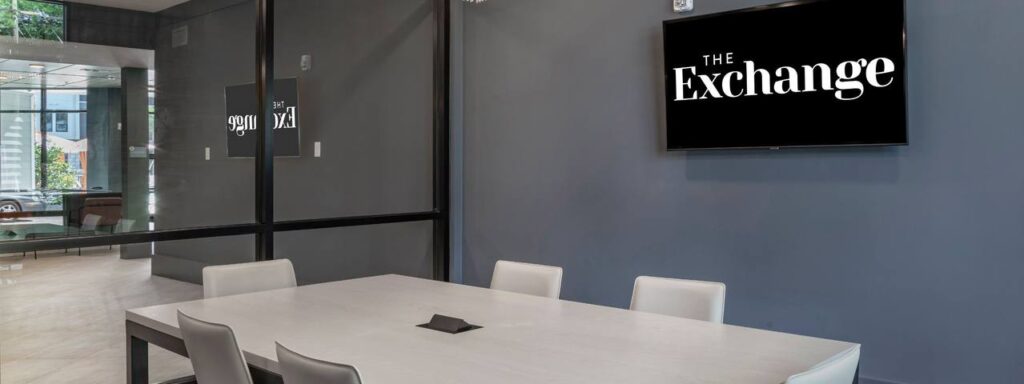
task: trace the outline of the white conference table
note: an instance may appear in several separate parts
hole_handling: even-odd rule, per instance
[[[148,342],[186,356],[175,314],[179,310],[198,319],[231,325],[247,361],[261,381],[278,382],[275,341],[301,353],[320,359],[355,365],[367,384],[443,383],[447,384],[594,383],[689,383],[712,384],[776,383],[856,346],[850,343],[683,319],[395,275],[389,275],[127,310],[128,383],[148,382],[146,351]],[[435,314],[457,317],[484,328],[456,335],[415,327],[428,321]]]

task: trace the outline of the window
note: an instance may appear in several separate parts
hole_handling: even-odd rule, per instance
[[[31,0],[0,0],[0,35],[22,38],[28,38],[45,40],[64,41],[65,33],[65,9],[63,4],[55,2]]]
[[[57,113],[53,113],[47,114],[46,128],[47,132],[68,133],[68,113],[64,112],[59,112]]]

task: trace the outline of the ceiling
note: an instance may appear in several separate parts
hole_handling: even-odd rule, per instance
[[[187,0],[74,0],[70,2],[95,5],[148,12],[156,12],[189,1]]]
[[[0,59],[0,88],[44,88],[78,88],[116,88],[121,86],[120,69],[84,65],[57,63],[40,63],[29,61]],[[30,66],[35,63],[36,67]],[[37,65],[42,65],[41,69]]]

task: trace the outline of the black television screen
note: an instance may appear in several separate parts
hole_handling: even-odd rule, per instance
[[[667,117],[667,142],[669,150],[874,145],[902,145],[908,142],[907,131],[904,5],[903,0],[806,0],[666,21],[664,27]]]

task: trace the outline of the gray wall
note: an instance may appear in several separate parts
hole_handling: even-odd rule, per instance
[[[114,8],[68,2],[66,6],[66,41],[102,45],[147,49],[153,49],[157,23],[156,14]]]
[[[121,120],[121,88],[88,88],[87,93],[87,128],[86,132],[89,144],[88,153],[89,157],[87,165],[88,170],[87,189],[97,188],[110,191],[122,191],[121,152],[121,134],[117,126]]]
[[[281,221],[431,210],[432,12],[430,0],[373,1],[277,0],[276,5],[275,67],[277,77],[299,79],[301,157],[275,159],[275,217]],[[247,223],[254,222],[254,160],[226,158],[224,87],[254,82],[254,4],[250,1],[195,0],[163,12],[157,40],[157,229]],[[295,261],[299,281],[307,283],[394,272],[430,277],[430,224],[409,224],[277,234],[274,256]],[[201,266],[252,260],[254,239],[247,237],[159,243],[153,263],[153,273],[198,282]],[[189,45],[171,48],[171,30],[183,26],[189,29]],[[312,69],[305,73],[298,68],[302,54],[312,55]],[[322,142],[322,158],[312,157],[315,141]],[[204,147],[211,147],[211,161],[203,160]]]
[[[1024,133],[1020,113],[1024,83],[1024,51],[1020,47],[1024,1],[908,0],[910,147],[900,148],[670,153],[664,151],[661,21],[674,18],[668,0],[496,0],[465,8],[465,280],[472,284],[487,285],[495,259],[509,259],[565,266],[564,299],[627,307],[634,277],[643,274],[714,280],[728,283],[727,323],[864,343],[862,376],[883,382],[930,383],[1007,383],[1024,381],[1024,222],[1024,176],[1019,165]],[[749,0],[698,0],[696,15],[768,3]]]

